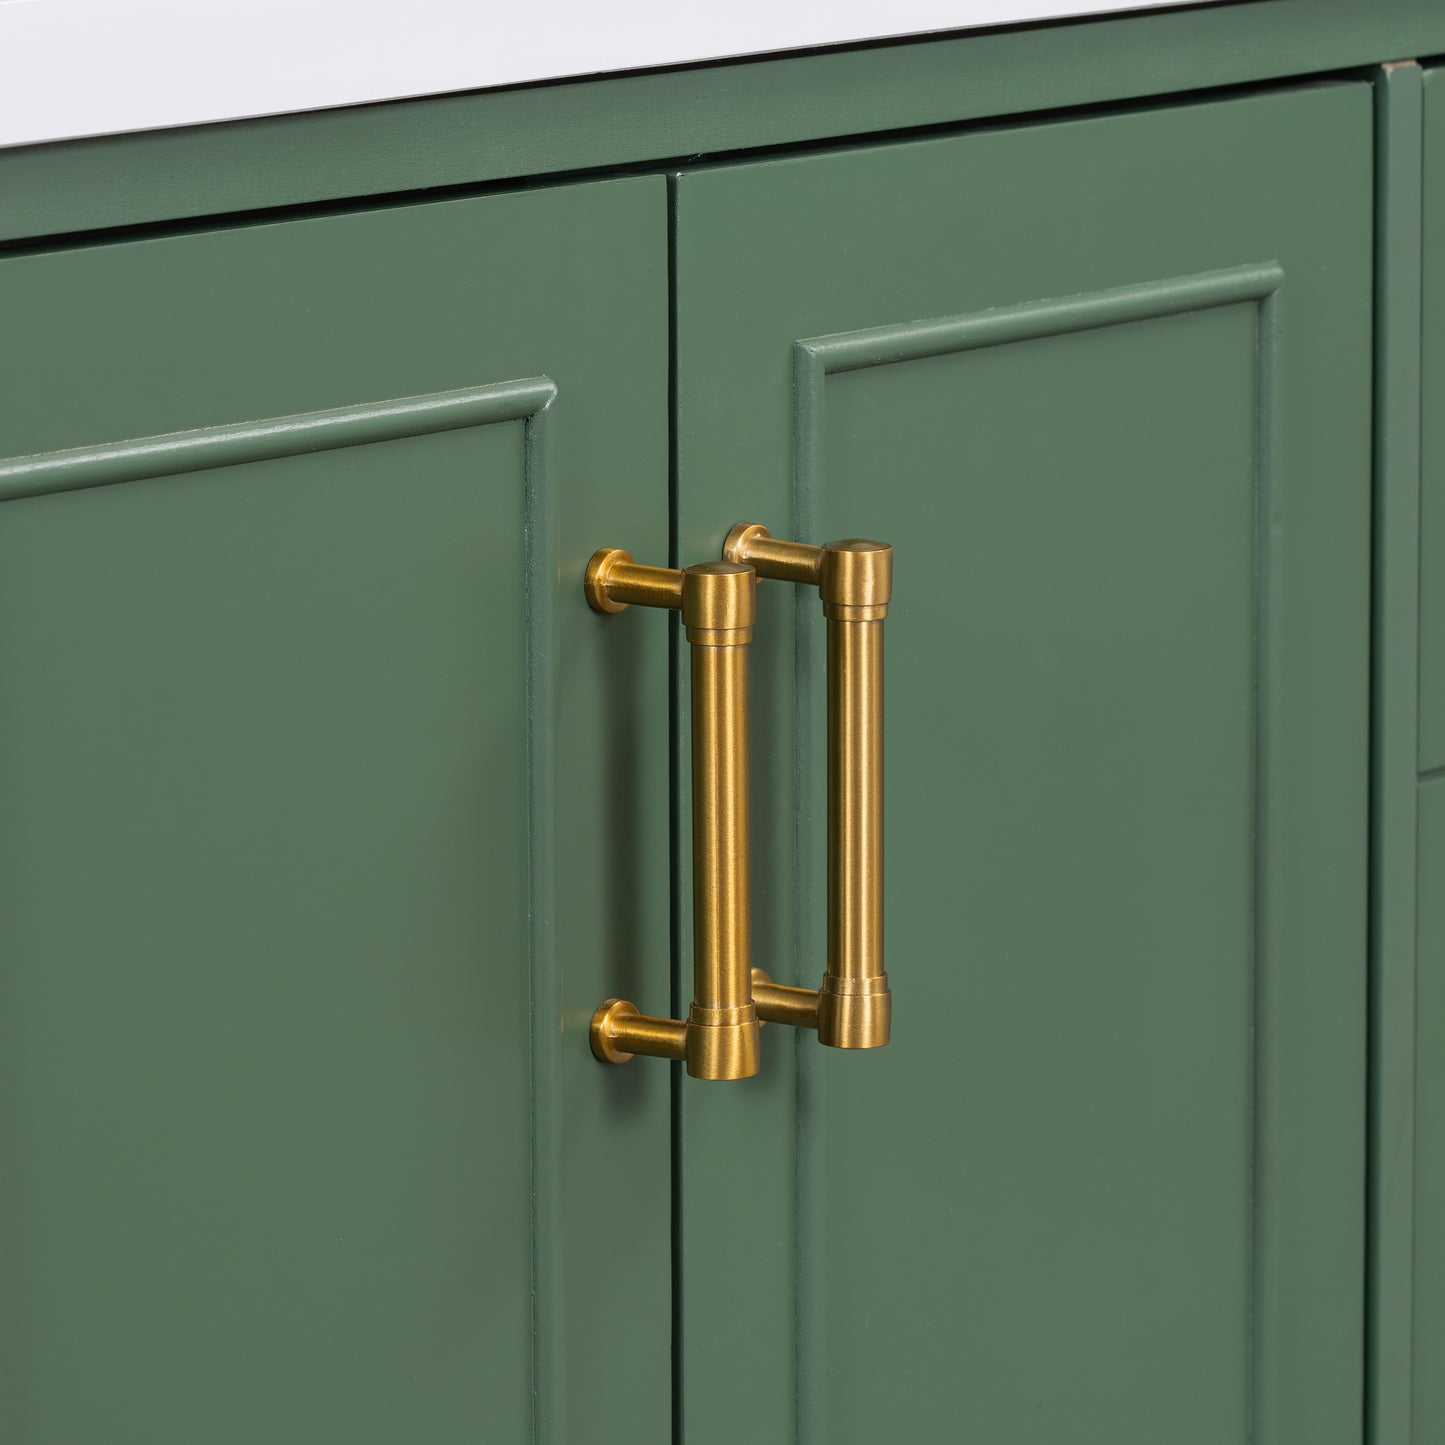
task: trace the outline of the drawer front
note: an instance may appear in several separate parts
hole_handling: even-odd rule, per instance
[[[681,1218],[683,1409],[691,1445],[723,1445],[738,1378],[751,1381],[760,1441],[976,1440],[1104,1445],[1355,1445],[1361,1421],[1371,340],[1371,94],[1364,84],[1333,85],[688,172],[676,182],[678,528],[685,557],[710,556],[739,519],[812,541],[862,534],[896,546],[887,664],[887,963],[895,997],[892,1044],[877,1054],[770,1044],[763,1079],[724,1097],[683,1091]],[[771,582],[760,595],[754,748],[765,760],[753,803],[762,878],[757,960],[781,980],[815,985],[824,968],[823,621],[815,600]]]
[[[0,1434],[26,1445],[378,1442],[562,1441],[569,1406],[598,1442],[668,1431],[668,1101],[665,1075],[598,1078],[585,1035],[594,1001],[620,984],[667,989],[667,817],[665,637],[649,629],[605,632],[580,599],[582,562],[603,531],[653,553],[667,546],[665,184],[649,178],[62,249],[0,262],[0,436],[0,667],[9,701],[0,738],[3,1006],[4,1328]],[[623,1270],[639,1310],[620,1331],[604,1286]],[[630,846],[612,855],[597,843],[621,814]]]

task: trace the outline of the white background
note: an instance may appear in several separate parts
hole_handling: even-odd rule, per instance
[[[470,0],[0,0],[0,146],[253,116],[902,35],[1179,3],[1174,0],[789,0],[612,0],[536,0],[529,5]]]

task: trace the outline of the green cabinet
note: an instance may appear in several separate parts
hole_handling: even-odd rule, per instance
[[[1385,187],[1417,205],[1418,66],[1362,67],[1445,44],[1445,23],[1405,0],[1384,32],[1345,4],[1279,0],[714,68],[520,90],[0,155],[0,449],[0,1387],[0,1439],[20,1445],[623,1445],[823,1445],[956,1440],[1002,1445],[1433,1445],[1445,1429],[1445,1030],[1445,792],[1445,340],[1445,111],[1438,72],[1424,83],[1424,347],[1381,343],[1405,295]],[[886,954],[896,1000],[891,1046],[853,1054],[769,1024],[756,1079],[707,1085],[653,1060],[604,1069],[587,1050],[591,1012],[609,995],[679,1014],[690,992],[687,648],[668,618],[594,616],[580,586],[592,550],[619,545],[645,563],[710,561],[739,520],[810,542],[863,533],[896,547],[887,670]],[[817,984],[825,950],[824,640],[816,594],[766,581],[751,655],[753,961],[780,982]],[[1408,881],[1419,805],[1419,969],[1405,990],[1415,1055],[1391,1065],[1378,955],[1382,717],[1408,692]],[[1424,446],[1422,525],[1381,509],[1404,432]],[[1379,1329],[1381,1249],[1411,1282],[1405,1325]],[[1389,1152],[1413,1160],[1414,1223],[1377,1187]],[[1390,1135],[1384,1076],[1418,1095],[1416,1123]],[[1400,685],[1401,596],[1421,644]],[[1420,595],[1398,552],[1419,536]]]
[[[669,1430],[668,1078],[658,1070],[604,1079],[585,1049],[585,1020],[605,989],[667,976],[667,828],[665,636],[609,632],[576,601],[582,559],[604,532],[649,553],[666,549],[666,223],[664,182],[645,178],[57,250],[0,262],[5,450],[29,457],[0,465],[3,873],[0,1148],[6,1191],[0,1246],[0,1436],[19,1445],[529,1441],[572,1409],[628,1419],[643,1439]],[[619,1274],[636,1311],[625,1332],[612,1327]]]
[[[889,621],[886,914],[895,1014],[891,1047],[857,1055],[764,1037],[767,1077],[735,1090],[684,1089],[680,1268],[685,1440],[710,1445],[736,1438],[727,1394],[745,1377],[755,1392],[751,1439],[826,1445],[921,1440],[1343,1444],[1359,1439],[1362,1398],[1371,254],[1371,95],[1366,85],[1343,85],[686,172],[676,182],[678,532],[683,557],[707,556],[740,517],[811,539],[865,532],[894,543],[897,573]],[[815,600],[768,582],[759,600],[754,815],[764,900],[756,922],[757,963],[789,981],[813,983],[823,970],[822,618]],[[751,1248],[760,1268],[740,1277],[733,1262]]]

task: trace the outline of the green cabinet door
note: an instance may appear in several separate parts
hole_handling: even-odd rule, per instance
[[[769,1027],[758,1081],[682,1089],[680,1223],[682,1408],[687,1442],[989,1441],[989,1445],[1355,1445],[1362,1423],[1371,275],[1371,91],[1341,83],[686,172],[676,179],[678,544],[685,559],[710,556],[740,519],[809,540],[864,534],[896,545],[895,601],[887,625],[887,961],[895,997],[892,1045],[848,1054]],[[755,653],[755,959],[781,980],[815,985],[823,972],[825,823],[822,618],[815,596],[764,583]]]
[[[645,178],[56,249],[0,261],[0,797],[0,1174],[0,1436],[16,1445],[458,1445],[662,1440],[670,1430],[668,1081],[663,1069],[600,1070],[587,1052],[586,1022],[606,992],[667,997],[666,631],[605,627],[580,598],[584,558],[604,539],[656,558],[667,549],[666,182]],[[617,1280],[626,1279],[627,1328],[617,1329]]]
[[[1445,71],[1436,68],[1425,73],[1424,109],[1423,322],[1422,336],[1421,613],[1420,658],[1421,677],[1418,910],[1418,966],[1416,1008],[1414,1276],[1413,1445],[1426,1445],[1445,1437],[1445,1197]]]

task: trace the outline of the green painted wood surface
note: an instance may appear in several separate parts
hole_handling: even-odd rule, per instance
[[[1445,768],[1445,259],[1445,114],[1445,83],[1439,70],[1427,71],[1424,128],[1424,253],[1426,257],[1423,296],[1423,387],[1420,665],[1421,669],[1420,768],[1427,771]]]
[[[888,639],[888,954],[896,1001],[893,1045],[857,1056],[799,1046],[796,1165],[757,1124],[749,1092],[683,1092],[682,1404],[689,1445],[733,1439],[728,1387],[750,1381],[752,1439],[821,1442],[944,1439],[1120,1445],[1346,1445],[1359,1439],[1363,1402],[1372,122],[1369,86],[1348,84],[683,173],[676,189],[678,551],[709,556],[739,518],[813,536],[876,535],[897,545],[897,586]],[[824,844],[821,617],[773,583],[761,598],[754,745],[768,779],[753,795],[760,886],[774,894],[758,933],[758,961],[781,977],[812,981],[822,972]],[[779,1277],[778,1207],[797,1198],[791,1279]],[[736,1270],[761,1238],[769,1268]]]
[[[1253,0],[1048,25],[993,29],[925,39],[435,98],[0,152],[0,239],[32,237],[89,229],[643,163],[1126,100],[1331,71],[1445,52],[1445,10],[1434,0]]]
[[[1421,227],[1423,71],[1410,63],[1382,67],[1375,76],[1376,140],[1375,484],[1372,647],[1371,1050],[1369,1315],[1367,1437],[1374,1445],[1412,1445],[1415,1119],[1417,758],[1418,754],[1422,240]]]
[[[645,178],[79,249],[0,261],[0,433],[13,460],[0,461],[0,666],[8,697],[0,737],[0,870],[8,881],[0,931],[0,1273],[0,1437],[29,1445],[659,1441],[669,1430],[669,1091],[664,1069],[601,1070],[585,1043],[589,1012],[609,992],[666,997],[668,942],[665,631],[595,618],[580,596],[584,558],[602,541],[659,557],[666,549],[666,183]]]
[[[1445,1044],[1441,1044],[1445,1029],[1445,781],[1438,778],[1423,782],[1420,789],[1418,1026],[1416,1115],[1417,1119],[1413,1427],[1410,1445],[1431,1445],[1445,1429],[1445,1385],[1440,1363],[1445,1344]]]
[[[1440,1363],[1445,1352],[1445,782],[1440,771],[1445,765],[1445,504],[1445,276],[1445,77],[1437,68],[1425,72],[1424,151],[1422,466],[1420,664],[1420,765],[1425,774],[1420,790],[1418,886],[1419,914],[1415,1079],[1416,1089],[1413,1402],[1411,1445],[1428,1445],[1445,1433],[1445,1384]]]

